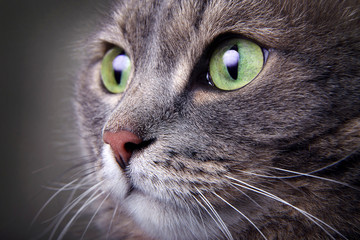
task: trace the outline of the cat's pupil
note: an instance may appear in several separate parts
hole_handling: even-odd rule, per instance
[[[239,46],[235,45],[232,47],[224,53],[223,58],[224,65],[226,66],[229,73],[231,77],[235,80],[237,79],[238,75],[238,65],[240,57],[238,50],[238,47]]]
[[[122,72],[128,68],[130,64],[130,60],[128,56],[124,54],[121,54],[114,58],[114,59],[112,63],[114,72],[115,79],[118,85],[119,84],[121,83]]]

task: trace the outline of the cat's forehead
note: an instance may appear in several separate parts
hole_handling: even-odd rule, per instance
[[[139,41],[150,41],[151,37],[157,36],[156,41],[178,43],[178,45],[186,45],[198,37],[202,37],[208,40],[215,37],[223,32],[238,31],[245,35],[250,35],[254,33],[253,29],[257,29],[258,34],[265,33],[261,31],[269,31],[269,27],[273,28],[273,34],[280,34],[276,32],[277,24],[273,15],[274,11],[268,8],[272,5],[265,1],[222,1],[218,0],[208,1],[184,0],[169,0],[165,1],[153,0],[148,0],[144,1],[124,1],[119,4],[113,18],[119,29],[128,39]],[[267,21],[266,28],[262,22]]]
[[[192,52],[210,43],[217,37],[225,33],[234,33],[257,41],[266,46],[277,48],[292,44],[295,36],[300,40],[304,32],[322,34],[321,31],[331,31],[337,25],[347,23],[356,26],[356,23],[349,21],[359,15],[351,11],[351,6],[357,5],[358,1],[315,1],[307,0],[294,1],[288,0],[271,0],[267,1],[259,0],[209,0],[205,1],[189,0],[155,0],[133,1],[125,0],[118,3],[112,19],[111,30],[107,31],[108,37],[115,39],[124,45],[129,45],[132,51],[136,52],[150,46],[153,53],[157,50],[166,53],[166,58],[172,59],[185,50]],[[308,40],[304,38],[304,44]]]
[[[113,44],[118,45],[126,50],[131,56],[134,62],[145,61],[148,63],[154,63],[154,61],[149,61],[146,57],[156,59],[158,64],[162,64],[165,66],[153,66],[156,68],[170,68],[176,65],[177,61],[182,58],[186,58],[186,62],[196,61],[208,46],[218,37],[225,33],[234,33],[258,41],[265,45],[275,43],[283,31],[277,24],[278,20],[272,16],[273,11],[266,11],[268,14],[260,14],[260,12],[269,7],[267,2],[241,1],[223,1],[215,0],[211,1],[179,0],[168,1],[150,0],[144,1],[123,1],[116,5],[116,10],[113,16],[112,21],[105,35]],[[265,20],[268,24],[263,24]],[[271,31],[271,36],[267,33]]]

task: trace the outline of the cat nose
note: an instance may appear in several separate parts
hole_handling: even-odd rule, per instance
[[[120,166],[121,168],[126,169],[125,168],[129,163],[133,150],[135,149],[137,145],[141,143],[142,141],[138,136],[131,132],[129,131],[124,130],[113,133],[114,132],[111,132],[105,131],[103,135],[103,141],[107,144],[109,144],[115,156],[116,160]]]

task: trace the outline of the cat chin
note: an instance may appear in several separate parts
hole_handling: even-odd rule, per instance
[[[141,193],[142,192],[133,192],[126,200],[124,205],[127,211],[144,232],[154,239],[165,240],[176,239],[180,240],[203,239],[212,239],[221,234],[215,224],[207,219],[200,219],[195,217],[196,213],[191,213],[189,208],[185,209],[170,204],[166,204]]]

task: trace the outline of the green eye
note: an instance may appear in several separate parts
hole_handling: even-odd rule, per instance
[[[253,80],[258,75],[262,68],[264,63],[264,59],[263,52],[260,46],[248,40],[242,39],[231,39],[233,40],[226,41],[215,50],[210,60],[209,71],[212,83],[218,88],[222,90],[233,90],[241,88]]]
[[[114,47],[107,52],[104,57],[102,61],[101,70],[101,75],[102,81],[105,87],[109,92],[114,93],[120,93],[124,91],[127,85],[128,79],[130,74],[131,66],[130,58],[126,54],[123,50],[117,47]]]

